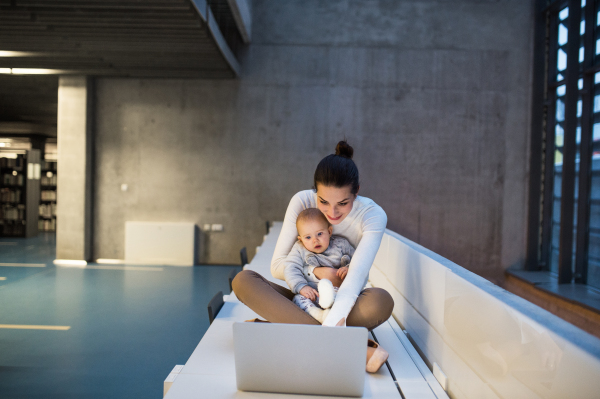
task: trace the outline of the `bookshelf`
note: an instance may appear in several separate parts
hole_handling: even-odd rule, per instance
[[[46,160],[41,162],[41,177],[40,181],[41,185],[41,196],[39,208],[39,212],[38,231],[56,231],[56,218],[57,196],[57,162],[54,160]]]
[[[15,150],[11,151],[0,151],[0,237],[31,237],[37,235],[37,209],[39,201],[40,150]]]

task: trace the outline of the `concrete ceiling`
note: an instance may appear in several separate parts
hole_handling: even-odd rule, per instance
[[[233,78],[239,75],[240,68],[236,56],[244,45],[226,0],[174,0],[0,0],[0,71],[12,71],[13,74],[0,74],[0,121],[20,121],[45,125],[56,124],[56,103],[58,74],[81,74],[97,76],[152,78],[195,78],[210,79]],[[35,76],[18,74],[23,69],[49,69],[54,75]]]
[[[174,0],[0,0],[0,51],[15,51],[0,57],[0,68],[43,68],[90,75],[141,77],[230,78],[236,76],[239,66],[217,24],[217,20],[205,1]],[[227,14],[227,7],[217,1],[220,19],[225,21],[221,14]]]

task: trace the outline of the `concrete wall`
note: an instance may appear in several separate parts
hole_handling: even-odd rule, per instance
[[[345,136],[355,148],[355,159],[361,173],[361,194],[376,200],[389,215],[388,227],[463,266],[489,278],[497,278],[506,267],[523,262],[525,251],[528,139],[530,104],[533,1],[383,1],[253,0],[253,41],[242,63],[244,71],[240,80],[206,81],[98,79],[97,104],[94,253],[96,257],[122,258],[125,220],[166,220],[224,224],[225,232],[206,234],[202,261],[213,263],[238,263],[238,248],[248,245],[250,254],[263,237],[265,220],[282,220],[289,199],[295,192],[312,187],[313,172],[320,159],[332,152],[337,141]],[[120,192],[121,183],[129,183],[129,192]]]

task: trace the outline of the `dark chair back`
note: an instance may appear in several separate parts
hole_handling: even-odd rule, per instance
[[[219,291],[211,300],[208,305],[208,312],[210,324],[212,324],[212,323],[217,316],[219,312],[224,304],[222,291]]]
[[[228,277],[230,292],[234,291],[233,290],[232,286],[232,282],[236,275],[237,275],[238,271],[234,269],[232,269],[229,274]]]
[[[246,247],[243,247],[240,251],[241,266],[243,267],[248,263],[248,259]]]

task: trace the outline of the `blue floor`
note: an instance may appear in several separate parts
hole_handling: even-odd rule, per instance
[[[45,264],[46,267],[14,267],[0,266],[0,277],[6,277],[6,281],[0,281],[0,325],[32,325],[71,326],[67,331],[0,329],[0,398],[162,398],[164,380],[175,365],[185,363],[208,328],[207,304],[217,291],[228,292],[227,276],[232,269],[241,270],[239,266],[162,267],[162,271],[99,270],[56,267],[51,263],[55,258],[55,239],[53,234],[44,233],[33,239],[0,239],[0,263],[16,263]]]

